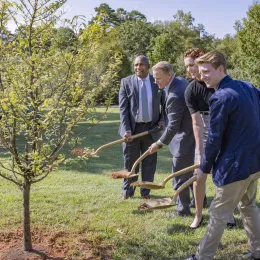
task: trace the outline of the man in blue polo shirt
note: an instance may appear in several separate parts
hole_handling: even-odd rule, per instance
[[[216,193],[209,210],[210,219],[207,231],[204,237],[200,242],[196,255],[190,256],[189,260],[212,260],[220,242],[229,215],[233,212],[237,205],[241,215],[248,239],[248,243],[251,254],[251,259],[260,259],[260,214],[255,202],[257,190],[257,183],[260,176],[260,90],[256,88],[248,82],[234,80],[226,74],[226,61],[224,55],[216,51],[212,51],[202,56],[196,60],[202,79],[206,84],[208,88],[214,88],[215,92],[211,97],[209,101],[210,109],[210,122],[208,138],[200,168],[196,172],[198,179],[202,178],[213,169],[213,181],[216,186]]]

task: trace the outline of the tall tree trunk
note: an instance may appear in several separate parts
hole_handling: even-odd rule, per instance
[[[24,181],[23,194],[23,228],[24,246],[24,250],[27,251],[31,251],[32,249],[31,231],[30,228],[30,192],[31,184],[25,177]]]

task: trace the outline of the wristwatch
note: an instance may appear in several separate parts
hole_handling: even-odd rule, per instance
[[[156,144],[158,148],[162,148],[163,146],[163,145],[159,139],[156,143]]]

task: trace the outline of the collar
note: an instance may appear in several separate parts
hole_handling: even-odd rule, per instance
[[[144,81],[145,80],[146,81],[150,79],[150,77],[149,72],[146,78],[143,78],[137,77],[139,81]]]
[[[174,73],[170,81],[166,87],[164,89],[167,93],[169,89],[171,85],[171,84],[173,81],[175,77],[175,75]]]
[[[226,75],[219,83],[216,89],[217,90],[225,85],[233,79],[228,75]]]

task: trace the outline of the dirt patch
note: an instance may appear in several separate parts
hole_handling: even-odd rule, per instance
[[[45,259],[60,260],[108,260],[112,259],[112,254],[115,248],[111,245],[105,244],[98,240],[88,240],[88,234],[79,234],[60,231],[48,231],[40,228],[32,229],[32,234],[33,252],[27,252],[22,249],[23,242],[23,233],[21,229],[13,230],[9,232],[0,232],[0,260],[41,260]]]

